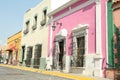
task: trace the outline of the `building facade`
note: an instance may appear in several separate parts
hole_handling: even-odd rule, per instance
[[[24,20],[22,33],[22,37],[21,52],[21,61],[20,63],[26,66],[31,67],[37,68],[41,68],[41,69],[45,67],[46,63],[46,59],[47,43],[46,41],[48,36],[48,27],[46,26],[47,24],[48,19],[47,14],[49,12],[50,2],[49,0],[43,0],[42,2],[33,8],[29,9],[24,15]],[[40,65],[41,63],[41,67]]]
[[[22,37],[21,32],[20,30],[19,32],[11,36],[7,39],[7,50],[5,51],[8,51],[7,64],[11,64],[18,65],[19,64],[20,56],[20,51],[21,39],[21,35]]]
[[[48,42],[48,25],[47,27],[48,20],[47,13],[53,10],[57,7],[64,3],[65,2],[69,1],[70,0],[59,1],[56,3],[60,3],[56,5],[55,1],[57,0],[42,0],[38,5],[33,8],[29,9],[24,15],[24,20],[22,33],[22,37],[21,52],[21,57],[20,64],[23,64],[21,65],[35,68],[45,69],[46,67],[47,62],[46,62]],[[50,5],[52,4],[53,6]]]
[[[5,63],[6,63],[6,57],[7,53],[6,55],[7,51],[6,53],[7,46],[4,44],[5,45],[1,45],[0,48],[0,53],[1,61],[0,62]]]
[[[108,38],[107,43],[108,43],[107,46],[108,44],[107,50],[108,48],[108,54],[107,52],[108,57],[106,58],[108,58],[106,72],[106,76],[107,78],[116,79],[116,78],[119,79],[119,77],[117,77],[117,73],[120,71],[118,71],[120,67],[120,57],[119,59],[120,55],[120,48],[119,50],[120,46],[120,40],[119,42],[120,38],[119,39],[120,31],[120,26],[119,28],[120,24],[120,20],[119,22],[120,18],[118,17],[120,17],[119,12],[120,14],[120,0],[109,0],[108,4],[107,5],[107,13],[108,17],[107,26],[108,24],[107,30],[108,34],[107,32],[107,40]]]
[[[82,74],[96,76],[100,76],[100,77],[104,76],[105,69],[107,60],[107,54],[106,56],[107,51],[106,46],[107,48],[106,41],[107,41],[106,37],[107,31],[106,32],[107,26],[106,28],[107,18],[106,14],[107,12],[107,8],[106,10],[107,4],[107,0],[72,0],[68,2],[55,10],[49,13],[48,15],[51,19],[49,23],[49,27],[48,50],[48,55],[49,61],[48,68],[58,70],[62,70],[66,72],[80,73]]]

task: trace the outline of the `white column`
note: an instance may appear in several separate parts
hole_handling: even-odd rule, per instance
[[[70,71],[70,55],[66,55],[66,59],[65,72],[69,73],[68,72]]]
[[[101,15],[102,17],[101,12],[101,5],[99,0],[96,0],[96,52],[97,54],[101,54],[102,43],[100,42],[102,41],[101,38]]]
[[[49,69],[51,69],[51,65],[53,65],[53,57],[52,53],[53,55],[52,44],[52,36],[53,30],[52,32],[52,27],[51,27],[53,23],[52,20],[52,16],[48,22],[49,29],[48,27],[49,30],[50,28],[50,32],[47,34],[50,34],[49,38],[50,38],[49,44],[48,51],[49,56],[47,56],[47,61],[46,59],[47,64],[46,68]]]
[[[71,61],[70,56],[68,53],[67,45],[68,43],[67,44],[68,38],[66,35],[66,48],[65,46],[66,50],[66,55],[65,53],[66,57],[65,63],[66,62],[65,68],[65,72],[68,72],[66,73],[70,72],[70,59]]]
[[[49,64],[48,62],[50,69],[52,64],[53,66],[53,55],[52,42],[52,26],[51,28],[52,24],[50,27],[50,40],[49,44],[50,42],[49,46],[50,44],[49,50],[50,54],[49,52],[49,62],[50,62]]]
[[[94,66],[95,64],[94,69],[94,76],[98,76],[102,77],[102,40],[101,37],[102,39],[101,32],[101,26],[102,28],[101,23],[102,25],[101,20],[101,15],[102,17],[101,12],[101,1],[100,0],[96,0],[96,54],[94,58]],[[98,64],[99,64],[99,65],[98,66]]]

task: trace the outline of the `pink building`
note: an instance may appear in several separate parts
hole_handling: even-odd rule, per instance
[[[58,70],[61,70],[67,72],[79,73],[87,75],[95,76],[99,76],[102,77],[105,72],[104,73],[107,59],[106,61],[106,18],[106,4],[107,0],[71,0],[57,9],[49,13],[48,16],[51,18],[49,24],[49,36],[48,51],[47,68]]]

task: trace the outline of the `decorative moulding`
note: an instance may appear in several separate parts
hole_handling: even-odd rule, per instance
[[[79,24],[76,28],[72,29],[72,32],[80,31],[81,29],[81,31],[89,28],[88,26],[90,25],[86,24],[83,24],[85,25]]]

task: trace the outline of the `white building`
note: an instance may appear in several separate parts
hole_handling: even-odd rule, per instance
[[[36,68],[45,69],[46,65],[47,52],[48,48],[48,25],[47,27],[48,20],[47,13],[48,13],[53,10],[54,10],[66,2],[70,0],[61,0],[63,1],[57,0],[44,0],[42,1],[36,6],[35,7],[28,10],[26,12],[24,15],[24,20],[22,32],[21,50],[21,55],[20,64],[22,64],[24,66],[32,67]]]

